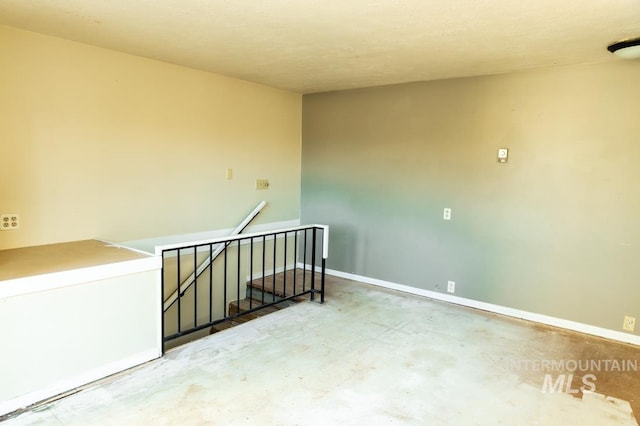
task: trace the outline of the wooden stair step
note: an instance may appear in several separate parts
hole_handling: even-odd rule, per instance
[[[233,327],[240,324],[240,322],[234,321],[226,321],[222,322],[212,326],[210,330],[210,334],[213,334]]]
[[[274,275],[267,275],[263,278],[256,278],[249,282],[248,286],[256,290],[283,298],[288,297],[294,294],[294,274],[295,276],[295,292],[300,293],[303,289],[303,280],[304,282],[304,288],[308,291],[311,287],[311,271],[304,272],[302,269],[297,268],[294,270],[290,270],[276,274],[274,287]],[[316,272],[315,279],[315,288],[319,290],[321,283],[321,275]],[[304,300],[310,296],[306,295],[295,299]],[[285,289],[285,276],[286,278],[286,292]]]
[[[210,334],[213,334],[225,330],[259,317],[279,310],[286,306],[279,306],[275,305],[273,306],[269,306],[253,312],[222,322],[211,327]],[[245,312],[251,309],[261,306],[261,302],[257,300],[250,301],[249,299],[243,299],[239,301],[237,300],[229,303],[229,315],[234,315],[240,312]]]
[[[269,275],[264,277],[264,282],[262,278],[257,278],[252,281],[247,283],[247,294],[252,296],[247,298],[230,302],[228,306],[228,314],[231,316],[257,308],[263,305],[261,300],[264,295],[265,304],[273,303],[275,297],[276,303],[279,299],[288,297],[294,294],[294,274],[296,283],[295,290],[298,292],[303,291],[303,279],[307,290],[311,289],[311,271],[304,272],[301,268],[275,274],[275,284],[274,283],[274,275]],[[308,299],[310,295],[304,295],[272,305],[257,310],[220,323],[211,327],[210,335],[233,327],[240,324],[265,315],[272,313],[301,301]],[[321,281],[320,274],[316,273],[315,280],[315,288],[319,290]],[[286,292],[285,289],[285,275],[286,277]]]
[[[232,315],[243,312],[246,312],[252,309],[255,309],[263,305],[260,300],[245,298],[246,299],[238,300],[229,303],[229,314]],[[256,318],[279,310],[282,308],[275,305],[262,308],[256,311],[250,313],[242,316],[244,316]]]

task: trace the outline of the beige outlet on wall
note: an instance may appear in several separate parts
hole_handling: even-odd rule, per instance
[[[635,331],[635,327],[636,319],[635,317],[626,316],[624,317],[623,326],[623,330],[630,331],[632,332]]]
[[[20,218],[18,214],[13,213],[11,214],[0,214],[0,231],[7,231],[16,230],[20,228]]]

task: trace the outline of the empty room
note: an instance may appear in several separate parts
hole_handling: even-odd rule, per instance
[[[372,0],[334,1],[70,0],[44,1],[0,0],[0,336],[0,422],[4,425],[232,424],[637,425],[640,421],[640,202],[640,4],[635,0],[553,2]]]

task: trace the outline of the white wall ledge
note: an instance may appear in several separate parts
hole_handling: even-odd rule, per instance
[[[162,260],[158,257],[147,257],[132,260],[51,273],[30,276],[0,281],[0,298],[5,298],[28,294],[36,292],[46,291],[93,281],[108,279],[120,276],[162,269]]]

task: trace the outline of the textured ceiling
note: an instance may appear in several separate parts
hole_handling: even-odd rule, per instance
[[[0,24],[51,35],[304,93],[475,75],[492,74],[537,67],[616,60],[605,48],[611,42],[640,35],[640,0],[335,0],[0,0]]]

